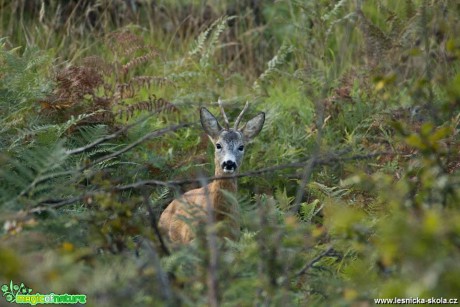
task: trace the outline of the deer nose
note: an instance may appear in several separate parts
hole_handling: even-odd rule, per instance
[[[228,160],[223,162],[222,167],[224,171],[232,171],[236,170],[237,166],[235,162],[230,160]]]

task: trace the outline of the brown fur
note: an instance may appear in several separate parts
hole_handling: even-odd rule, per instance
[[[182,197],[173,201],[160,216],[159,227],[173,242],[186,243],[190,242],[195,236],[193,229],[206,224],[207,214],[207,208],[208,200],[214,213],[215,223],[224,222],[219,233],[222,237],[227,237],[233,240],[238,240],[240,231],[239,212],[238,205],[230,202],[221,190],[235,193],[237,190],[237,185],[234,179],[216,180],[209,184],[206,189],[204,187],[186,192]],[[206,196],[207,189],[209,197]]]

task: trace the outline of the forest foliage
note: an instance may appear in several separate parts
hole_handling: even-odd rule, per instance
[[[460,4],[445,0],[368,1],[352,0],[293,1],[103,1],[0,1],[0,272],[0,285],[22,282],[37,293],[87,294],[87,306],[134,305],[138,306],[219,305],[226,306],[373,305],[376,298],[460,298],[460,137]],[[267,120],[260,135],[247,150],[236,196],[242,212],[242,238],[236,242],[220,238],[214,247],[203,236],[186,246],[175,246],[162,239],[155,224],[164,207],[178,194],[201,185],[203,177],[213,176],[213,149],[199,125],[199,106],[205,106],[218,113],[217,100],[220,96],[231,119],[237,116],[247,100],[250,104],[246,119],[264,110]],[[217,255],[217,266],[210,266],[210,254]]]

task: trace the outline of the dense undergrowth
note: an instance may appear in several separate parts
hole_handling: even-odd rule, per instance
[[[374,298],[458,298],[460,287],[460,156],[459,124],[460,118],[460,5],[449,1],[232,1],[223,5],[216,2],[177,1],[161,3],[153,1],[1,1],[0,98],[0,222],[3,226],[0,244],[0,284],[23,283],[38,293],[86,293],[88,306],[225,305],[229,306],[372,305]],[[242,210],[242,238],[237,242],[222,240],[214,247],[201,238],[183,247],[164,246],[155,230],[158,216],[175,195],[199,185],[198,177],[213,174],[212,149],[198,123],[198,106],[206,106],[217,112],[216,101],[221,96],[230,117],[236,116],[246,101],[251,103],[246,119],[263,110],[268,115],[263,131],[247,149],[237,196]],[[217,267],[209,266],[210,253],[218,253]]]

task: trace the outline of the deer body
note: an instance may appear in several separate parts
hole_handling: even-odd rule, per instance
[[[208,208],[213,211],[214,221],[219,224],[218,235],[234,240],[238,240],[240,232],[239,206],[225,194],[237,192],[236,178],[223,178],[215,180],[204,187],[186,192],[183,196],[171,202],[162,214],[159,221],[159,227],[173,242],[186,243],[190,242],[196,235],[193,231],[198,225],[206,223]],[[261,131],[266,116],[262,112],[252,119],[240,130],[238,125],[248,105],[247,104],[236,121],[233,129],[229,128],[228,120],[221,105],[221,109],[227,128],[222,128],[215,117],[205,108],[200,109],[200,117],[202,126],[215,146],[215,177],[224,177],[238,173],[243,157],[245,144]]]

